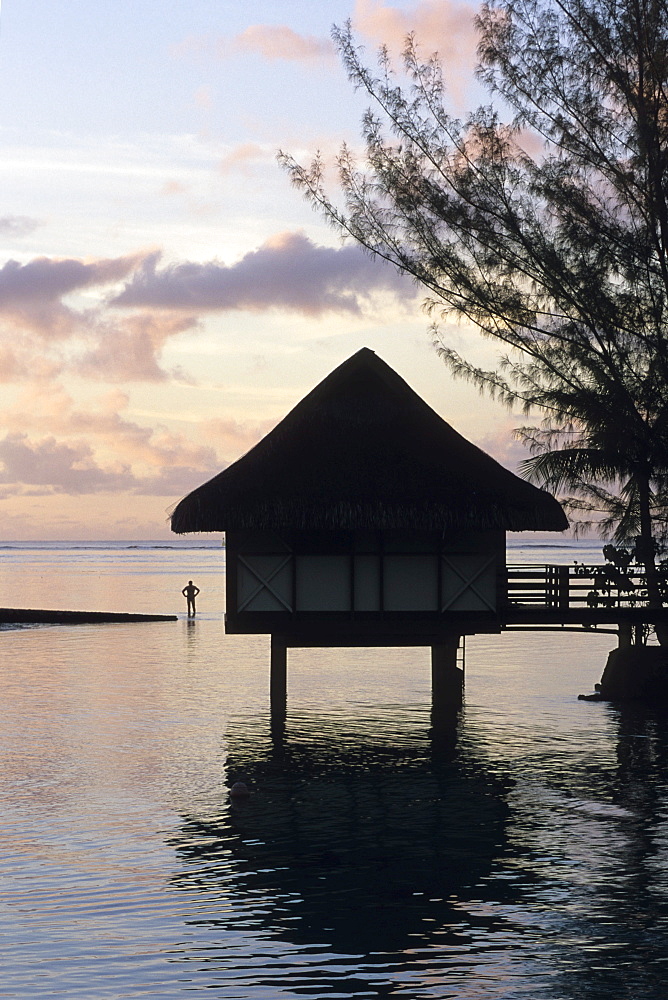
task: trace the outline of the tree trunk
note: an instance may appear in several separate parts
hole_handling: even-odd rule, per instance
[[[651,515],[649,478],[644,475],[638,475],[638,485],[641,531],[636,548],[636,558],[645,569],[648,603],[649,608],[658,609],[664,606],[656,560],[656,552]],[[668,625],[656,624],[655,631],[660,645],[668,647]]]

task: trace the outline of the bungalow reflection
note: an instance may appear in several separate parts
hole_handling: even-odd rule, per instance
[[[180,837],[173,842],[181,860],[189,864],[175,880],[180,887],[220,900],[220,911],[212,910],[206,919],[247,929],[262,929],[294,945],[325,944],[340,953],[404,952],[434,945],[463,950],[462,913],[455,908],[459,892],[469,893],[504,847],[507,787],[476,772],[453,756],[433,755],[428,740],[403,743],[400,734],[363,734],[351,731],[348,719],[339,728],[328,719],[291,720],[282,739],[263,738],[264,725],[255,721],[229,735],[228,781],[244,780],[254,792],[249,799],[226,802],[217,816],[186,816]]]

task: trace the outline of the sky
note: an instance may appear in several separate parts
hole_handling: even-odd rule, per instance
[[[371,65],[381,43],[397,54],[410,30],[425,52],[438,51],[443,60],[452,110],[460,115],[480,99],[472,76],[475,59],[474,7],[462,0],[211,0],[116,0],[105,5],[82,0],[2,0],[0,15],[0,508],[5,540],[168,539],[168,511],[181,497],[245,453],[327,374],[362,346],[374,350],[459,431],[514,470],[523,453],[511,432],[522,420],[453,378],[435,353],[419,287],[342,239],[309,206],[276,161],[279,148],[306,165],[318,150],[331,165],[342,142],[360,150],[360,120],[367,103],[347,79],[331,40],[331,26],[350,20]],[[444,324],[445,340],[478,364],[493,365],[495,349],[464,325]]]

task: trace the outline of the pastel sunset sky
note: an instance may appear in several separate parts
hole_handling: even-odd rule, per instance
[[[306,163],[318,149],[331,161],[343,140],[359,147],[360,117],[367,103],[349,84],[330,40],[330,27],[351,18],[371,64],[382,42],[397,52],[406,33],[414,30],[424,51],[438,50],[444,60],[453,109],[461,114],[479,98],[471,79],[476,53],[470,6],[461,0],[138,0],[3,0],[0,15],[0,126],[2,138],[0,205],[0,502],[5,540],[169,538],[167,511],[179,498],[243,454],[331,370],[364,345],[374,350],[459,431],[513,469],[522,454],[510,432],[521,420],[451,377],[433,350],[420,289],[340,238],[307,204],[275,161],[279,147]],[[444,329],[449,341],[468,357],[490,366],[496,352],[473,332],[455,324]]]

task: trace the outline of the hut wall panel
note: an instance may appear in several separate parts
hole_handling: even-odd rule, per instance
[[[228,608],[236,615],[270,614],[294,618],[295,614],[331,613],[380,614],[383,619],[392,614],[421,613],[431,614],[492,613],[505,602],[503,532],[448,533],[444,538],[435,534],[402,532],[357,534],[336,532],[290,533],[286,537],[268,532],[246,532],[241,535],[228,534]]]
[[[375,555],[356,554],[354,561],[354,596],[355,611],[378,612],[381,608],[380,567],[380,557]]]
[[[386,554],[384,558],[384,592],[383,605],[385,611],[438,611],[438,559],[436,555],[402,555]]]
[[[348,555],[297,555],[296,560],[296,611],[347,611],[351,609],[350,562]]]

